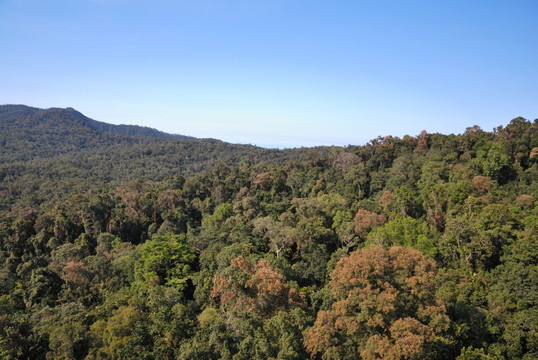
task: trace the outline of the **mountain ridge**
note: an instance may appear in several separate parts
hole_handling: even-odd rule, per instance
[[[27,201],[41,203],[56,197],[55,193],[69,194],[76,191],[81,192],[96,186],[105,187],[131,180],[144,181],[159,181],[168,176],[179,174],[190,176],[211,168],[218,164],[237,165],[242,162],[276,164],[283,165],[287,160],[303,160],[312,149],[306,148],[281,150],[261,148],[253,145],[231,144],[217,139],[200,139],[179,135],[167,134],[154,129],[130,125],[113,125],[91,119],[72,108],[58,108],[42,109],[19,105],[0,105],[0,189],[0,193],[10,194],[0,198],[0,209],[9,206],[37,189],[43,189],[39,193],[47,195],[39,199],[32,198]],[[319,147],[317,151],[324,152],[329,148]]]
[[[43,124],[47,124],[46,120],[52,115],[56,119],[76,121],[80,125],[86,126],[100,132],[108,134],[134,136],[142,136],[160,138],[195,139],[195,137],[178,134],[172,134],[161,131],[154,128],[144,126],[123,124],[117,125],[104,122],[92,119],[72,107],[62,108],[57,107],[45,108],[40,108],[19,104],[8,104],[4,105],[0,105],[0,129],[4,130],[6,126],[26,127],[30,124],[32,128]]]
[[[164,139],[195,140],[196,138],[183,135],[169,134],[152,128],[135,125],[115,125],[102,122],[89,118],[73,108],[53,108],[43,109],[21,105],[0,105],[0,145],[5,149],[0,157],[0,163],[8,161],[18,160],[25,161],[35,158],[46,158],[85,149],[95,149],[107,145],[122,143],[132,144],[143,139]]]

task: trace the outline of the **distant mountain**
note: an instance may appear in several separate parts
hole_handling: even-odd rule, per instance
[[[0,109],[0,210],[22,200],[36,205],[58,197],[63,197],[76,192],[83,192],[91,188],[102,188],[130,181],[159,181],[170,175],[178,174],[190,176],[211,168],[217,164],[236,165],[245,162],[283,165],[290,160],[303,160],[312,149],[305,148],[282,150],[266,149],[250,145],[230,144],[216,139],[198,139],[181,135],[172,135],[149,128],[129,125],[112,125],[91,119],[71,108],[63,109],[57,108],[41,109],[20,105],[2,105]],[[319,148],[315,151],[324,152],[329,148]]]
[[[168,139],[196,139],[193,137],[182,135],[166,133],[152,128],[135,125],[115,125],[97,121],[87,117],[74,109],[69,107],[64,109],[58,108],[41,109],[22,105],[0,105],[0,130],[9,129],[10,126],[31,128],[33,127],[38,128],[51,125],[57,126],[62,124],[68,127],[87,127],[104,134],[109,134],[131,136],[139,136]]]
[[[168,134],[151,128],[132,125],[114,125],[90,119],[72,108],[63,109],[59,108],[42,109],[30,107],[23,105],[0,105],[0,145],[4,150],[0,156],[0,163],[12,160],[27,160],[37,157],[48,157],[89,148],[95,148],[118,143],[131,143],[135,138],[176,139],[196,139],[188,136]]]

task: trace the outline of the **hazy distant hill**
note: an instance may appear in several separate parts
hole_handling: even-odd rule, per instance
[[[192,175],[213,167],[217,163],[236,165],[243,161],[255,163],[284,164],[287,160],[303,160],[311,149],[274,150],[248,145],[231,144],[213,139],[198,139],[181,135],[172,135],[145,127],[125,125],[113,125],[93,120],[70,108],[65,109],[53,108],[45,110],[21,105],[2,105],[0,109],[0,195],[0,209],[32,193],[32,198],[25,201],[40,203],[58,196],[64,196],[76,191],[80,192],[96,186],[110,186],[116,183],[132,180],[145,181],[157,181],[173,174]],[[322,153],[326,148],[318,148]]]

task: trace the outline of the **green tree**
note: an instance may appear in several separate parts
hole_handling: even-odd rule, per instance
[[[192,267],[197,257],[194,249],[187,244],[184,236],[180,235],[167,234],[163,236],[154,236],[144,244],[137,249],[140,255],[135,265],[135,277],[136,279],[149,285],[163,285],[174,286],[181,290],[186,289],[192,273]]]
[[[398,245],[417,249],[430,258],[434,258],[437,254],[437,250],[429,232],[426,225],[410,217],[402,218],[398,217],[376,228],[368,235],[368,242],[372,244],[381,245],[387,247]]]
[[[507,252],[502,258],[502,264],[491,272],[491,285],[487,298],[490,310],[488,314],[490,331],[499,337],[499,341],[491,346],[504,357],[510,359],[533,359],[538,357],[538,303],[538,235],[533,225],[507,248]]]

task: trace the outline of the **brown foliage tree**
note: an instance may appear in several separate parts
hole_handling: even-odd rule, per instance
[[[475,190],[480,194],[486,193],[487,192],[491,189],[492,185],[491,181],[486,177],[482,176],[474,176],[472,180],[472,185]]]
[[[89,280],[89,275],[87,271],[83,262],[79,262],[69,261],[63,269],[64,274],[62,277],[62,279],[68,282],[72,283],[76,285],[82,285],[86,284]]]
[[[329,288],[335,299],[331,309],[319,312],[314,326],[306,331],[304,344],[308,352],[314,355],[321,355],[325,358],[406,359],[431,358],[435,352],[435,337],[441,335],[448,327],[449,322],[444,304],[435,297],[435,289],[433,281],[436,271],[435,262],[427,259],[417,250],[400,247],[392,247],[387,250],[379,246],[372,247],[356,251],[340,260],[332,273]]]
[[[225,310],[239,311],[244,310],[254,313],[262,317],[269,317],[282,310],[286,310],[298,306],[303,307],[305,304],[303,294],[299,293],[295,287],[285,283],[284,277],[274,268],[270,264],[267,260],[261,260],[255,265],[250,263],[244,257],[240,256],[231,261],[231,265],[221,274],[215,275],[213,279],[213,289],[211,293],[211,297],[219,297],[221,303]]]
[[[355,227],[355,231],[360,237],[365,238],[371,230],[377,226],[382,225],[386,222],[386,218],[382,215],[375,213],[369,211],[364,209],[359,209],[357,213],[354,218]]]
[[[414,153],[424,153],[428,151],[428,143],[429,137],[426,131],[427,130],[422,130],[418,136],[417,135],[418,142],[417,140],[417,145],[414,151]]]
[[[534,205],[534,199],[531,195],[523,194],[516,199],[515,204],[523,208],[532,208]]]

